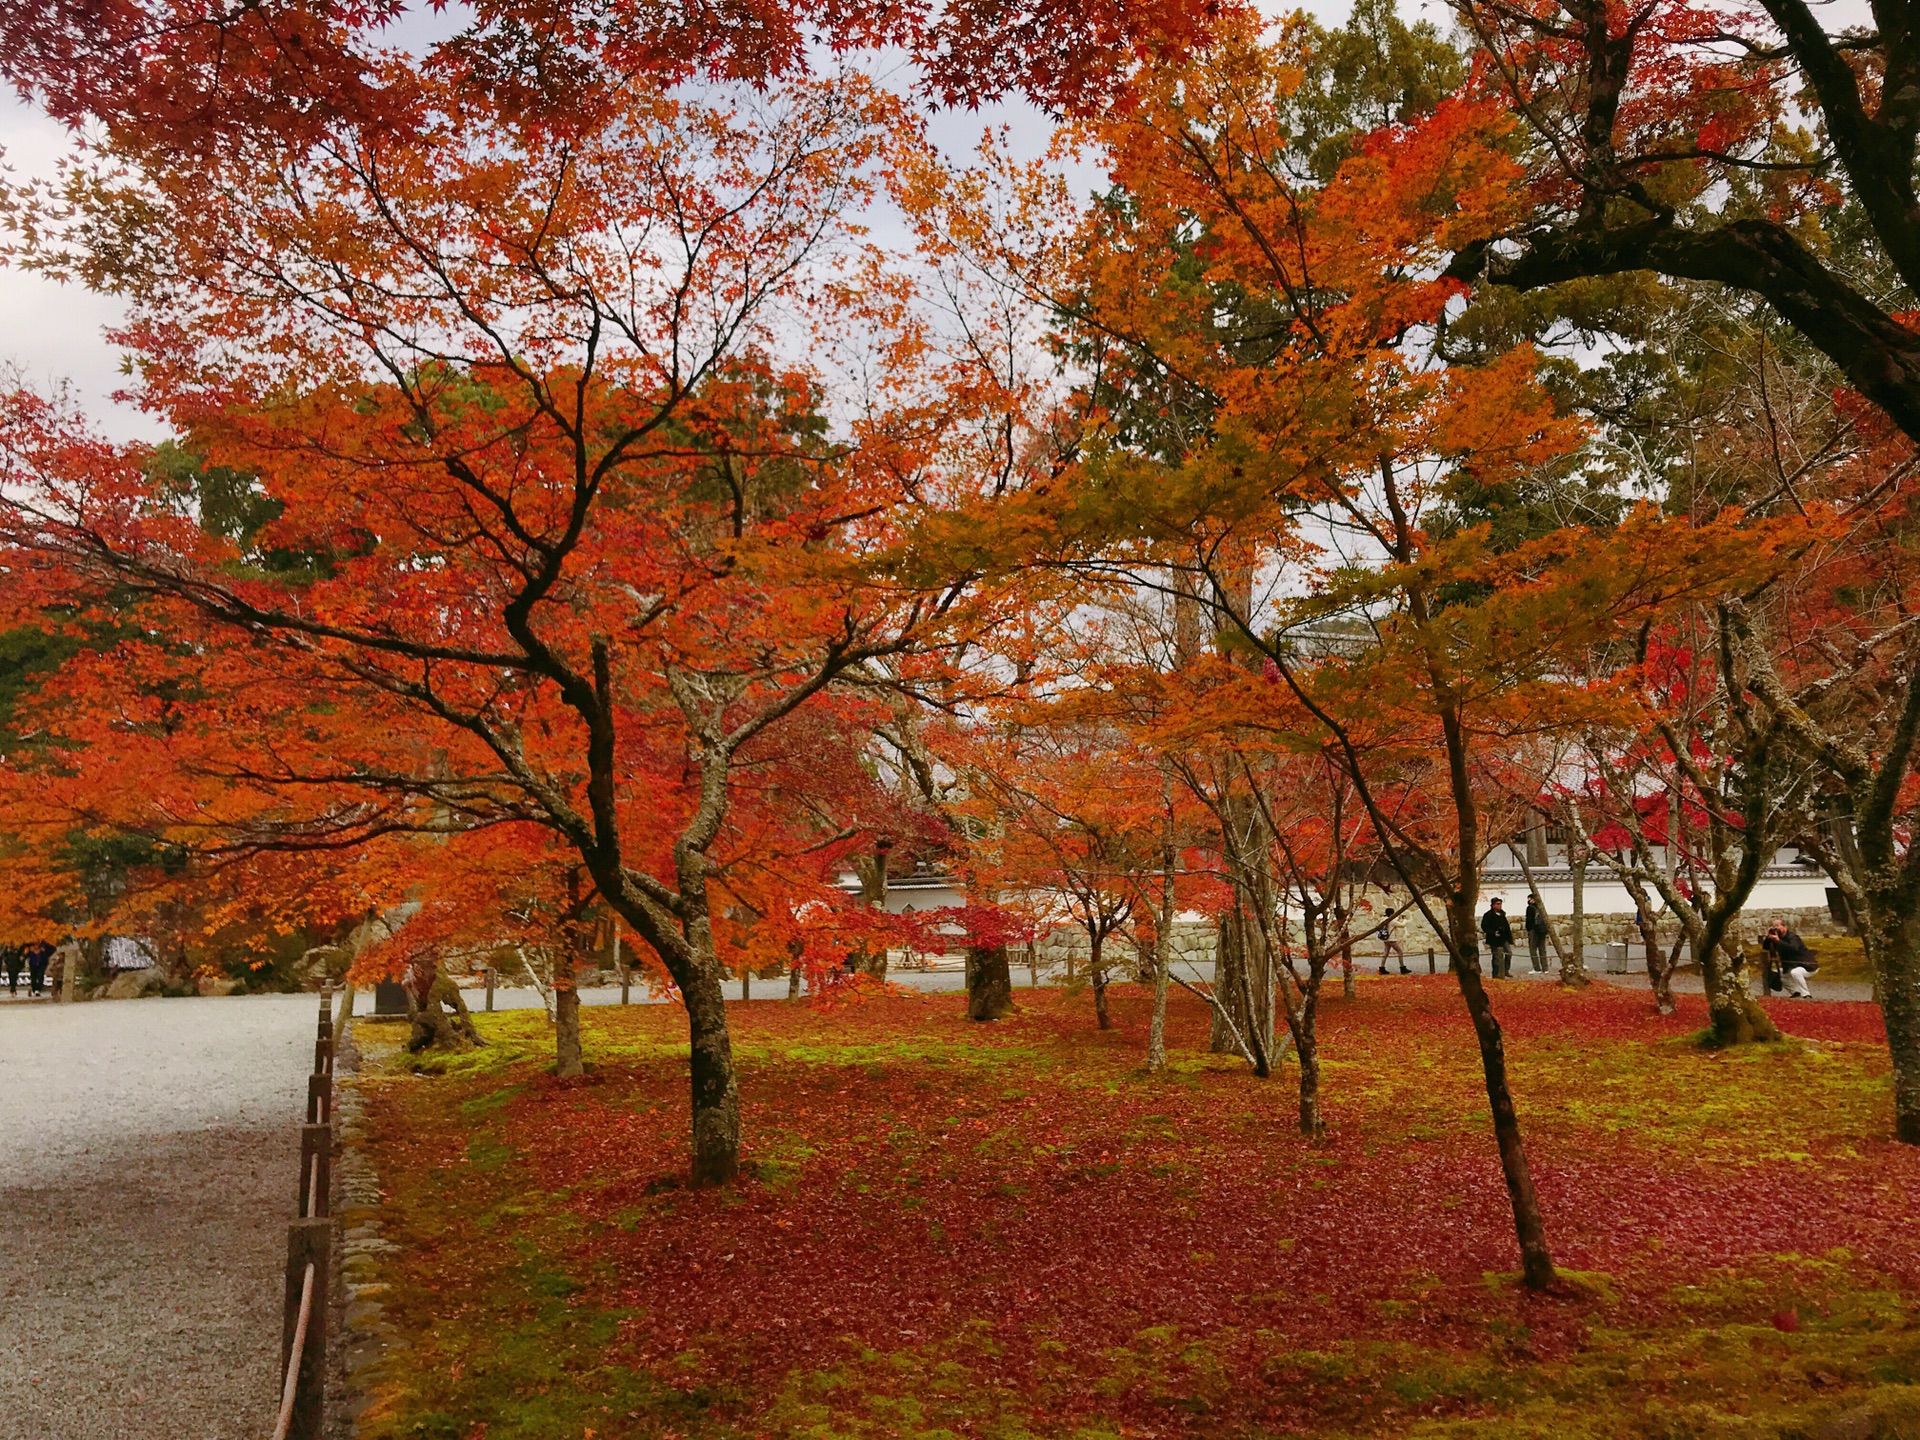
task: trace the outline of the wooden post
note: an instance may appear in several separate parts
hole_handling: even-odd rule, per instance
[[[320,1440],[323,1434],[327,1303],[330,1274],[331,1221],[311,1218],[294,1222],[289,1228],[280,1377],[284,1386],[290,1363],[297,1365],[291,1423],[287,1429],[288,1440]],[[297,1359],[292,1353],[309,1263],[314,1269],[313,1290],[309,1301],[304,1341]]]
[[[1427,962],[1430,975],[1437,973],[1436,964],[1436,957],[1434,948],[1430,946],[1427,951]]]
[[[316,1074],[309,1077],[307,1113],[306,1121],[307,1125],[329,1125],[331,1120],[332,1100],[332,1077],[324,1074]]]
[[[296,1213],[303,1219],[324,1218],[330,1210],[330,1166],[333,1135],[331,1125],[315,1123],[302,1126],[301,1138],[300,1185]]]
[[[485,969],[485,1008],[486,1012],[493,1012],[495,1005],[496,969],[490,965]]]
[[[321,1075],[331,1075],[333,1071],[333,1048],[330,1030],[315,1041],[313,1073]]]

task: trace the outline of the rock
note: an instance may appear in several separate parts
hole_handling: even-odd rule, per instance
[[[219,976],[203,976],[196,983],[196,990],[199,995],[207,997],[218,997],[231,995],[242,989],[242,982],[231,977]]]
[[[164,986],[164,981],[156,967],[123,972],[115,977],[104,990],[103,995],[105,999],[127,999],[140,998],[160,993]]]

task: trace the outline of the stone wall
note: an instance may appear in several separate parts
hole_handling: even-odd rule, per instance
[[[1807,937],[1832,937],[1846,934],[1824,906],[1745,912],[1734,920],[1729,938],[1741,946],[1753,944],[1776,913],[1784,917],[1792,928]],[[1044,970],[1083,972],[1091,949],[1084,928],[1072,926],[1057,929],[1035,942],[1035,962]],[[1217,953],[1218,932],[1212,920],[1177,920],[1172,937],[1173,964],[1211,965]],[[1645,946],[1631,913],[1589,913],[1584,922],[1588,947],[1625,942],[1634,958],[1639,959]],[[1417,909],[1408,909],[1395,918],[1395,934],[1411,965],[1433,948],[1443,969],[1446,951]],[[1374,907],[1355,924],[1359,931],[1371,927],[1390,905],[1397,910],[1408,904],[1405,894],[1370,891],[1361,897]],[[1137,961],[1131,936],[1110,936],[1103,952],[1116,975],[1131,969]],[[1655,931],[1663,945],[1671,946],[1680,933],[1677,921],[1664,913],[1656,918]],[[1509,910],[1518,949],[1524,953],[1525,941],[1521,926],[1524,904],[1520,910]],[[1377,956],[1381,950],[1377,937],[1367,937],[1356,946],[1356,956]],[[1555,915],[1549,917],[1563,944],[1568,940],[1569,916]],[[1025,954],[1016,950],[1012,958],[1016,967],[1027,964]]]
[[[1086,931],[1077,925],[1058,928],[1034,942],[1034,961],[1041,969],[1083,971],[1092,950]],[[1217,928],[1212,920],[1176,920],[1170,937],[1171,963],[1178,968],[1188,964],[1211,965],[1217,949]],[[1119,934],[1108,937],[1102,952],[1111,970],[1118,974],[1151,961],[1151,956],[1138,956],[1131,935]],[[1011,959],[1016,966],[1027,964],[1025,954],[1016,950]]]
[[[1776,914],[1784,917],[1792,928],[1807,937],[1837,937],[1846,933],[1824,906],[1799,908],[1749,909],[1735,918],[1729,929],[1729,939],[1742,947],[1754,943]],[[1640,930],[1631,912],[1588,913],[1585,918],[1585,940],[1588,946],[1625,942],[1637,958],[1644,948]],[[1429,946],[1444,956],[1444,948],[1417,909],[1409,909],[1395,918],[1395,934],[1408,957],[1423,955]],[[1408,903],[1403,893],[1370,892],[1365,897],[1373,906],[1369,925],[1390,905],[1397,910]],[[1504,893],[1517,947],[1524,952],[1525,940],[1522,930],[1524,899]],[[1656,916],[1655,931],[1662,945],[1671,946],[1681,933],[1678,921],[1663,911]],[[1569,939],[1570,916],[1550,913],[1549,920],[1564,945]],[[1379,940],[1370,938],[1361,943],[1356,953],[1378,954]]]

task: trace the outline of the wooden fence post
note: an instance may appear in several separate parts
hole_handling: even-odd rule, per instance
[[[325,1218],[330,1210],[330,1172],[332,1141],[331,1125],[314,1123],[303,1126],[301,1132],[300,1184],[297,1213],[301,1219]]]
[[[1436,966],[1436,957],[1434,948],[1430,946],[1427,951],[1427,962],[1430,975],[1437,973]]]
[[[293,1387],[292,1418],[286,1432],[288,1440],[321,1440],[324,1420],[324,1403],[327,1303],[330,1274],[331,1221],[308,1217],[289,1226],[280,1374],[284,1385],[290,1364],[297,1366]],[[314,1277],[303,1343],[297,1358],[292,1352],[300,1315],[308,1265],[313,1265]]]
[[[331,1120],[332,1098],[332,1076],[324,1074],[315,1074],[309,1077],[306,1123],[310,1125],[329,1125]]]

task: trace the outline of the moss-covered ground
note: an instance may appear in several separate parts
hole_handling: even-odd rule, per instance
[[[1085,996],[1023,992],[1020,1014],[992,1027],[967,1024],[957,996],[890,997],[828,1010],[774,1000],[734,1008],[748,1166],[735,1187],[697,1193],[682,1186],[687,1126],[684,1018],[665,1005],[586,1012],[587,1078],[554,1081],[538,1012],[480,1016],[488,1048],[420,1071],[365,1032],[372,1154],[386,1190],[388,1316],[404,1339],[379,1366],[368,1440],[548,1440],[640,1436],[669,1440],[1213,1436],[1892,1437],[1920,1431],[1920,1153],[1890,1144],[1887,1063],[1871,1006],[1776,1006],[1791,1042],[1729,1053],[1697,1048],[1698,999],[1662,1020],[1642,993],[1512,985],[1498,992],[1523,1122],[1563,1284],[1550,1296],[1523,1293],[1472,1037],[1447,979],[1367,980],[1355,1001],[1330,1000],[1324,1022],[1328,1138],[1314,1145],[1296,1134],[1292,1066],[1265,1083],[1204,1049],[1205,1013],[1184,998],[1173,1007],[1171,1072],[1144,1075],[1145,996],[1121,990],[1115,1032],[1096,1031]]]

